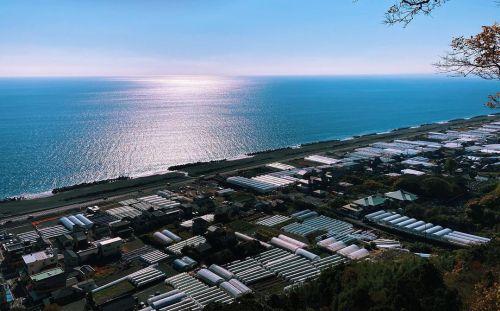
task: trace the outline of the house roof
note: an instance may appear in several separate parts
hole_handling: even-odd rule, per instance
[[[96,241],[102,246],[115,243],[118,242],[123,242],[123,241],[120,237],[117,237],[113,238],[107,239]]]
[[[342,209],[349,210],[355,212],[360,212],[361,210],[360,206],[359,206],[355,204],[347,204],[341,207],[344,208]]]
[[[389,192],[385,193],[385,196],[389,198],[395,199],[401,201],[414,201],[418,199],[418,196],[409,192],[408,192],[401,190],[396,190],[398,191]]]
[[[380,196],[369,196],[367,197],[353,201],[353,203],[362,206],[377,206],[383,204],[386,200],[386,199]]]
[[[31,276],[31,279],[34,281],[40,281],[51,277],[57,275],[64,273],[64,272],[61,268],[57,267],[57,268],[46,270],[42,272]]]
[[[37,252],[22,256],[24,263],[27,264],[33,263],[37,261],[40,261],[45,260],[54,256],[54,254],[52,250],[50,249],[46,249],[48,250],[45,250]]]

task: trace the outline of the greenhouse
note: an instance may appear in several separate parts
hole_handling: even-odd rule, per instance
[[[201,236],[193,236],[193,237],[180,242],[174,244],[167,247],[167,250],[172,253],[177,255],[181,255],[182,253],[181,252],[182,248],[183,248],[188,245],[192,246],[196,246],[198,245],[206,242],[205,238]]]
[[[437,225],[423,221],[420,221],[414,218],[410,218],[393,212],[382,211],[372,213],[365,216],[366,220],[377,224],[386,227],[396,230],[426,238],[461,246],[470,246],[480,244],[488,243],[491,239],[457,231]]]

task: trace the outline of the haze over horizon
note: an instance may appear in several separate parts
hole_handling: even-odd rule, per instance
[[[391,5],[392,1],[325,1],[251,1],[148,1],[147,5],[137,1],[21,1],[3,1],[0,14],[0,77],[32,76],[128,76],[167,75],[375,75],[398,74],[429,74],[435,71],[432,65],[447,49],[452,37],[477,33],[483,24],[495,22],[498,9],[491,0],[456,0],[448,2],[445,9],[437,9],[432,16],[419,16],[406,28],[399,26],[390,27],[382,23],[385,10]]]

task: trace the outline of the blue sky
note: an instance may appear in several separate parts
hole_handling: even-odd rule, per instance
[[[446,49],[452,37],[477,33],[482,25],[491,24],[499,17],[500,9],[492,0],[451,0],[430,17],[420,16],[406,28],[382,24],[384,11],[397,0],[359,0],[355,3],[350,0],[218,0],[83,0],[2,0],[0,4],[0,76],[92,76],[193,74],[198,75],[317,75],[378,74],[405,74],[434,72],[432,65]]]

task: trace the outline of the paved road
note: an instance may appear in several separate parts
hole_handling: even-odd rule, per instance
[[[35,212],[28,214],[21,215],[5,218],[0,220],[0,226],[4,226],[8,223],[17,223],[36,220],[37,219],[45,218],[50,216],[59,214],[73,210],[80,210],[90,206],[101,205],[119,201],[134,197],[152,193],[165,188],[165,185],[156,185],[115,195],[114,196],[104,197],[80,203],[76,203]],[[193,178],[173,183],[171,184],[177,186],[192,182]]]

